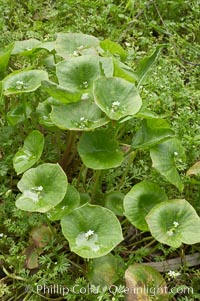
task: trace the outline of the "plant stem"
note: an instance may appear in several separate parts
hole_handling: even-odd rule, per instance
[[[27,282],[29,282],[29,280],[25,278],[18,276],[14,275],[16,274],[11,274],[4,268],[6,267],[2,267],[4,273],[10,278],[22,281]]]
[[[72,131],[69,131],[68,134],[67,142],[65,151],[64,152],[62,159],[60,163],[64,171],[66,171],[67,168],[70,162],[70,156],[69,156],[72,149],[73,145],[75,141],[76,136],[76,132]]]
[[[91,198],[93,202],[96,195],[98,189],[100,185],[100,178],[102,170],[96,170],[94,180],[94,184],[92,193]]]
[[[117,190],[119,190],[124,186],[127,174],[128,174],[129,169],[137,154],[137,149],[136,151],[132,151],[127,157],[128,157],[128,160],[127,165],[122,177],[120,182],[119,183],[117,187]]]

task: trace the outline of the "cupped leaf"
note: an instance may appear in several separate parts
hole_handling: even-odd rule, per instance
[[[44,101],[39,103],[36,110],[37,116],[38,114],[39,123],[50,129],[50,128],[53,129],[53,128],[56,129],[56,127],[51,120],[50,115],[50,114],[52,110],[52,105],[58,105],[60,104],[59,101],[55,100],[55,99],[50,97]]]
[[[70,55],[79,56],[79,55],[94,54],[98,54],[97,49],[98,51],[99,45],[99,40],[95,37],[90,35],[79,33],[59,33],[57,36],[55,47],[57,54],[64,58],[69,58]]]
[[[58,80],[59,84],[67,89],[74,90],[74,92],[80,91],[84,92],[91,88],[92,85],[94,81],[95,80],[100,77],[101,72],[100,71],[100,67],[99,60],[94,56],[90,56],[86,55],[88,56],[83,56],[76,58],[72,58],[68,60],[58,63],[56,67],[56,73]]]
[[[122,47],[122,46],[117,43],[112,41],[108,39],[101,41],[100,44],[101,47],[106,53],[111,54],[115,56],[119,56],[122,61],[125,61],[127,57],[127,53]]]
[[[84,258],[95,258],[103,256],[107,254],[119,244],[123,239],[121,227],[119,222],[115,215],[109,210],[103,207],[96,205],[91,205],[87,204],[74,210],[68,215],[64,216],[61,221],[62,231],[65,237],[69,242],[70,248],[73,252]]]
[[[90,131],[102,126],[103,125],[107,124],[109,121],[106,117],[102,117],[102,111],[97,107],[95,103],[90,101],[91,100],[84,100],[77,103],[56,106],[52,106],[52,111],[50,115],[51,119],[52,122],[58,127],[62,129],[66,129],[82,131]]]
[[[185,161],[185,156],[184,149],[178,139],[173,138],[155,146],[150,149],[150,154],[153,164],[152,166],[165,177],[168,181],[174,185],[181,191],[182,191],[184,187],[179,174],[176,168],[176,160],[181,160],[181,163],[184,159]]]
[[[158,45],[152,55],[146,57],[142,59],[140,63],[139,64],[138,68],[135,72],[135,76],[137,77],[138,86],[140,86],[144,82],[157,59],[160,53],[160,52],[164,45]]]
[[[150,230],[153,237],[160,242],[176,248],[180,247],[182,243],[189,244],[194,244],[200,242],[200,219],[195,210],[187,201],[183,199],[166,201],[159,204],[152,209],[146,217],[147,222]]]
[[[29,118],[31,114],[33,109],[30,103],[26,103],[25,105],[22,103],[18,103],[11,107],[7,114],[7,120],[9,124],[13,126],[19,123],[24,121],[25,120],[25,116],[24,111],[26,112],[26,118]]]
[[[74,92],[74,90],[66,89],[66,88],[55,83],[50,81],[42,81],[42,88],[52,97],[62,102],[63,103],[70,103],[79,101],[81,98],[81,92]]]
[[[158,300],[159,301],[166,301],[168,300],[168,296],[166,283],[164,279],[160,273],[152,267],[143,265],[141,264],[136,264],[129,266],[125,273],[126,286],[128,294],[127,295],[127,301],[137,300],[146,301]]]
[[[142,123],[142,128],[138,130],[133,138],[132,143],[132,148],[146,148],[151,147],[173,137],[175,135],[174,131],[170,128],[169,124],[163,119],[157,119],[159,118],[154,119],[150,118],[152,119],[144,120]]]
[[[22,178],[17,185],[22,194],[16,201],[16,205],[19,209],[32,212],[39,212],[43,213],[48,211],[53,208],[62,201],[66,193],[68,184],[66,175],[60,166],[56,164],[45,163],[35,168],[31,168],[23,174]]]
[[[119,148],[118,142],[113,138],[109,134],[109,133],[103,130],[99,130],[92,132],[85,132],[81,137],[78,146],[78,152],[82,160],[86,167],[98,170],[99,169],[107,169],[116,167],[121,165],[123,158],[123,152]]]
[[[13,159],[13,163],[15,171],[19,174],[25,171],[34,165],[40,158],[41,157],[44,145],[44,138],[42,134],[38,131],[34,130],[27,136],[24,142],[24,146],[21,148],[19,150],[15,155]]]
[[[94,84],[94,94],[95,102],[106,115],[111,119],[118,120],[126,116],[131,115],[135,115],[139,110],[142,104],[141,99],[137,90],[133,84],[123,79],[120,78],[106,77],[97,80]]]
[[[63,200],[55,207],[49,211],[48,211],[47,215],[50,220],[52,221],[61,220],[63,216],[68,214],[78,207],[80,203],[80,196],[78,191],[72,185],[68,184],[67,191],[65,196]]]
[[[133,188],[126,195],[124,199],[124,204],[125,214],[128,220],[137,228],[143,231],[148,231],[149,229],[147,223],[145,219],[146,216],[154,206],[163,201],[167,200],[167,197],[165,193],[157,184],[145,180],[133,186]]]
[[[124,194],[118,191],[114,191],[106,195],[105,202],[105,207],[109,209],[117,215],[122,216],[124,215],[124,211],[123,204]]]
[[[41,44],[42,43],[38,40],[33,38],[30,39],[21,41],[15,41],[13,51],[12,49],[12,54],[16,54],[27,55],[32,55],[33,52],[39,44]]]
[[[119,276],[118,275],[118,263],[116,258],[112,254],[108,254],[99,258],[95,258],[91,260],[90,261],[89,265],[88,278],[91,284],[98,286],[104,287],[107,286],[107,287],[111,286],[114,282],[118,280]]]
[[[31,92],[36,90],[40,87],[42,79],[43,80],[48,80],[48,74],[46,71],[40,70],[28,70],[24,71],[17,71],[10,74],[3,80],[3,91],[4,95],[17,94]]]
[[[6,69],[9,61],[12,50],[14,46],[14,44],[11,44],[9,45],[4,48],[0,48],[0,80],[2,80],[4,78]]]

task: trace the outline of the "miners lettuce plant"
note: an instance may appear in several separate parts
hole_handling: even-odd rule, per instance
[[[105,193],[105,207],[97,196],[102,171],[120,167],[127,159],[131,165],[139,150],[148,150],[152,161],[152,167],[181,192],[183,191],[183,184],[176,166],[177,162],[185,160],[184,148],[167,121],[149,110],[140,97],[139,89],[144,83],[163,46],[158,46],[150,56],[144,58],[134,70],[125,63],[127,55],[124,49],[118,44],[108,40],[100,41],[95,37],[79,33],[59,33],[55,41],[43,43],[37,40],[18,41],[2,50],[0,55],[2,102],[9,102],[9,109],[6,116],[8,124],[13,125],[23,122],[28,130],[27,124],[31,121],[33,126],[24,141],[23,145],[14,156],[13,161],[14,169],[18,175],[23,174],[17,185],[20,192],[16,200],[16,206],[21,210],[44,213],[50,221],[60,220],[63,234],[69,243],[71,251],[85,258],[96,258],[107,255],[123,240],[122,229],[118,216],[124,216],[137,228],[143,231],[150,231],[155,240],[176,248],[183,243],[190,244],[200,242],[200,219],[192,206],[185,200],[169,200],[165,192],[155,183],[145,180],[137,184],[125,195],[120,190]],[[47,133],[69,133],[61,165],[50,162],[40,162]],[[30,62],[27,68],[6,74],[9,57],[24,57]],[[68,170],[71,156],[75,155],[77,150],[81,163],[79,176],[68,184]],[[141,125],[132,138],[131,145],[125,145],[126,125],[133,118]],[[95,178],[93,190],[85,191],[88,200],[83,201],[82,196],[83,188],[88,168]],[[47,63],[36,68],[33,62],[42,55]],[[29,98],[35,90],[35,96],[40,95],[33,104]],[[78,186],[73,185],[75,179]]]

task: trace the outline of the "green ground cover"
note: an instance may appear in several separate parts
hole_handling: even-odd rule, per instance
[[[156,1],[122,1],[112,0],[92,1],[42,0],[22,1],[0,0],[0,213],[0,297],[3,301],[26,300],[34,301],[47,300],[112,300],[173,300],[183,301],[200,300],[199,244],[200,240],[200,149],[199,70],[200,36],[199,25],[200,13],[198,0]],[[159,263],[167,260],[168,264],[164,270],[145,267],[142,263]],[[169,265],[170,260],[176,258],[183,264]],[[142,288],[139,292],[132,289]],[[188,260],[193,260],[189,267]]]

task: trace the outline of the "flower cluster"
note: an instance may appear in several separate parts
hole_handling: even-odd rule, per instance
[[[176,229],[179,225],[180,224],[176,221],[173,222],[173,227],[169,230],[167,232],[168,236],[173,236],[174,233]]]

